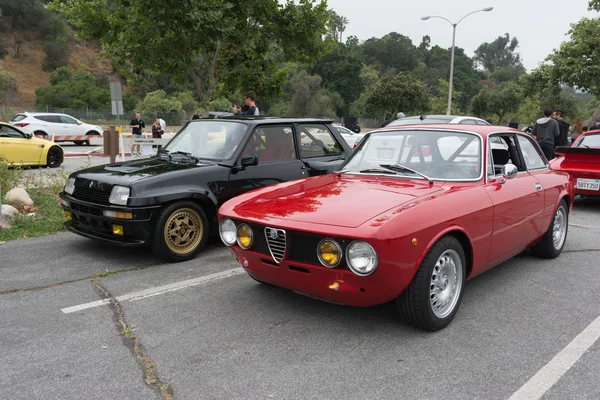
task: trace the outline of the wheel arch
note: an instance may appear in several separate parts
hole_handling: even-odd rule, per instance
[[[417,269],[425,257],[436,243],[444,237],[451,236],[457,239],[463,248],[465,254],[467,267],[466,270],[466,279],[468,279],[472,272],[473,268],[473,261],[474,259],[472,242],[469,236],[464,230],[464,229],[458,226],[451,226],[441,231],[436,235],[433,238],[427,245],[425,249],[422,253],[417,264]]]
[[[176,202],[187,201],[197,204],[202,208],[206,215],[209,222],[209,232],[212,234],[216,228],[216,223],[218,207],[215,199],[214,199],[203,193],[195,193],[192,192],[188,193],[170,194],[169,196],[159,197],[158,199],[161,207],[165,207]]]

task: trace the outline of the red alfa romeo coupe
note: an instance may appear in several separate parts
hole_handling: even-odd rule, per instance
[[[220,237],[250,276],[259,282],[275,285],[326,301],[353,306],[371,306],[395,300],[399,313],[410,323],[426,330],[438,330],[448,325],[458,311],[466,281],[528,249],[544,258],[555,258],[562,252],[567,236],[569,213],[573,205],[574,191],[573,180],[567,173],[551,170],[536,142],[528,134],[505,127],[432,125],[428,126],[399,126],[379,129],[366,135],[357,148],[336,173],[278,184],[253,191],[226,202],[219,210]]]
[[[596,130],[580,134],[570,147],[558,147],[555,151],[557,157],[549,162],[552,170],[568,172],[576,180],[575,189],[575,194],[582,196],[600,196],[600,130]]]

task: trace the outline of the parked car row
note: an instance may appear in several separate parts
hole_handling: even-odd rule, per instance
[[[528,134],[509,128],[475,124],[446,123],[390,126],[359,136],[355,150],[344,135],[353,136],[328,120],[227,117],[190,121],[155,157],[89,168],[72,174],[59,198],[66,215],[65,228],[80,235],[123,246],[147,246],[170,261],[192,260],[203,248],[210,234],[219,236],[252,279],[332,302],[364,307],[396,300],[400,314],[409,322],[424,329],[437,330],[448,325],[458,310],[466,281],[528,249],[542,257],[555,258],[562,252],[567,236],[569,213],[573,204],[575,180],[569,173],[552,170],[536,142]]]

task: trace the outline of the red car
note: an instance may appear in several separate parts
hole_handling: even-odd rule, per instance
[[[399,313],[410,323],[427,330],[438,330],[449,324],[458,310],[466,281],[530,248],[540,257],[555,258],[562,252],[567,235],[569,213],[573,204],[573,181],[567,173],[550,170],[538,144],[528,134],[505,127],[436,125],[432,126],[395,126],[368,133],[337,173],[283,183],[247,193],[225,203],[219,210],[220,237],[250,276],[260,282],[278,286],[327,301],[354,306],[371,306],[396,300]]]
[[[575,194],[582,196],[600,196],[600,130],[596,130],[583,133],[572,143],[571,147],[558,147],[555,151],[557,157],[550,161],[551,169],[558,171],[564,171],[569,173],[576,181],[575,188]]]

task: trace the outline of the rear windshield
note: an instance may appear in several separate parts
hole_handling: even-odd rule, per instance
[[[26,115],[20,114],[16,115],[11,121],[12,122],[17,122],[22,120],[26,118]]]
[[[394,126],[411,125],[416,124],[414,125],[427,124],[449,124],[452,119],[444,118],[440,118],[426,117],[422,120],[419,118],[404,118],[397,120],[391,122],[388,126]]]

